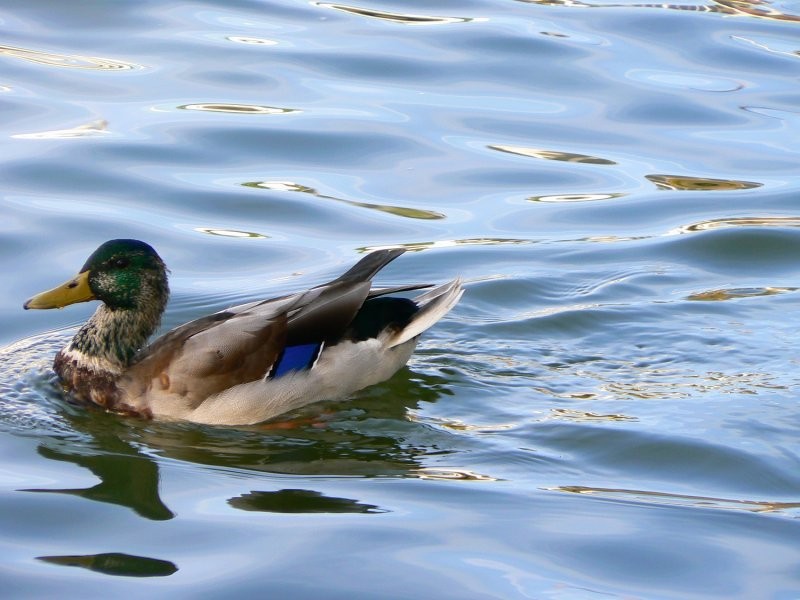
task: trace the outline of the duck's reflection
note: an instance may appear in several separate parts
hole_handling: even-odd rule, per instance
[[[164,560],[115,552],[90,555],[77,555],[43,556],[37,558],[42,561],[63,566],[80,567],[108,575],[134,577],[162,577],[172,575],[179,569],[174,563]]]
[[[241,510],[250,511],[294,514],[299,513],[377,513],[388,512],[375,505],[360,502],[354,499],[327,496],[317,491],[302,489],[283,489],[276,491],[253,491],[228,500],[228,505]]]
[[[29,489],[23,491],[68,494],[99,502],[109,503],[128,507],[144,518],[155,520],[171,520],[175,515],[162,501],[159,495],[158,485],[159,477],[157,464],[128,446],[128,454],[85,454],[43,445],[38,448],[41,456],[54,460],[70,462],[88,469],[100,479],[100,483],[88,488],[60,489]]]
[[[218,427],[128,419],[94,410],[81,411],[65,410],[63,415],[75,431],[72,435],[44,440],[37,449],[42,457],[85,467],[101,480],[88,488],[32,489],[23,491],[66,494],[129,508],[142,517],[152,520],[170,520],[176,515],[162,500],[159,490],[159,457],[207,466],[236,469],[238,478],[243,470],[252,471],[259,480],[266,473],[285,475],[328,475],[357,477],[416,476],[421,470],[421,459],[429,453],[442,454],[427,428],[407,418],[408,411],[416,408],[420,401],[434,401],[446,391],[440,377],[404,372],[393,379],[390,385],[376,387],[349,401],[317,405],[301,413],[289,415],[279,428],[275,423],[249,428]],[[239,510],[285,513],[377,513],[386,511],[378,506],[353,499],[334,497],[313,489],[254,490],[250,476],[247,491],[228,500],[228,505]]]
[[[200,476],[204,467],[233,474],[231,481],[243,480],[247,487],[226,501],[229,508],[256,513],[291,514],[375,514],[388,510],[365,500],[328,495],[324,490],[308,489],[308,475],[333,475],[339,477],[421,477],[426,456],[447,453],[453,441],[445,429],[433,428],[407,417],[422,402],[436,402],[441,395],[449,393],[449,379],[403,370],[388,382],[364,391],[352,400],[312,405],[303,412],[286,416],[281,424],[272,423],[248,428],[211,427],[193,424],[136,420],[68,404],[47,374],[23,380],[31,384],[9,392],[0,388],[0,406],[37,407],[37,411],[27,410],[24,431],[42,430],[37,452],[48,460],[70,463],[89,470],[100,482],[85,488],[43,488],[18,490],[29,493],[63,494],[131,509],[135,515],[153,521],[172,520],[177,514],[161,499],[160,469],[169,462],[195,466]],[[73,554],[38,556],[38,560],[53,565],[77,567],[112,576],[145,577],[167,577],[179,570],[177,564],[163,559],[117,552],[90,554],[77,552]],[[286,486],[287,475],[303,476],[302,485]],[[270,474],[279,475],[279,486]]]

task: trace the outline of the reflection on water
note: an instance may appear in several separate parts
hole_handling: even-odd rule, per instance
[[[647,69],[632,69],[625,73],[627,77],[633,80],[670,88],[719,92],[733,92],[741,89],[745,86],[741,82],[724,78],[680,72],[676,72]]]
[[[772,7],[776,3],[766,0],[710,0],[710,4],[705,5],[670,3],[620,3],[603,1],[589,2],[582,0],[518,0],[518,1],[536,4],[553,6],[576,7],[611,8],[617,7],[624,8],[649,8],[716,13],[726,15],[746,16],[783,21],[800,21],[799,15]]]
[[[307,193],[314,195],[318,195],[318,192],[314,188],[290,181],[253,181],[251,182],[243,182],[241,185],[248,187],[260,188],[278,191],[296,192]]]
[[[391,387],[382,386],[365,391],[361,397],[338,403],[340,416],[325,420],[305,418],[301,415],[325,412],[324,405],[306,408],[296,414],[297,427],[282,429],[257,426],[238,429],[202,427],[189,423],[163,423],[120,418],[97,410],[82,410],[66,415],[74,431],[86,437],[80,441],[74,434],[45,440],[38,448],[40,456],[49,460],[70,463],[89,470],[101,481],[87,488],[36,487],[17,490],[24,493],[65,494],[91,501],[124,506],[145,519],[157,521],[170,520],[176,516],[161,498],[159,461],[153,455],[194,464],[276,474],[446,478],[455,478],[454,471],[442,472],[421,467],[421,461],[431,452],[429,435],[416,442],[408,426],[419,427],[403,417],[421,401],[434,402],[444,381],[439,377],[416,375],[413,382],[402,374],[391,381],[396,386],[414,385],[398,397]],[[284,488],[277,491],[248,490],[228,499],[228,506],[239,510],[284,513],[378,513],[386,511],[376,505],[311,489]],[[113,568],[114,562],[94,562],[89,558],[63,557],[66,564],[101,570],[103,566]],[[483,476],[466,472],[457,477],[463,479],[487,479]],[[383,420],[387,425],[373,430],[375,420]],[[358,425],[362,418],[368,425],[362,428]],[[118,568],[140,568],[134,564]],[[139,449],[148,448],[147,455]]]
[[[57,565],[83,568],[107,575],[131,577],[162,577],[171,575],[178,571],[178,567],[170,561],[121,553],[103,553],[92,555],[78,555],[44,556],[36,557],[41,561]]]
[[[449,17],[394,13],[340,4],[317,2],[316,5],[321,7],[328,8],[372,18],[408,25],[440,25],[485,20],[480,18]]]
[[[800,507],[800,502],[774,502],[719,498],[650,491],[606,488],[597,488],[581,486],[561,486],[548,489],[576,494],[593,495],[609,498],[615,498],[667,505],[685,505],[700,508],[739,510],[754,512],[782,513],[791,518],[797,518]]]
[[[270,114],[268,115],[297,113],[302,111],[297,109],[276,107],[261,105],[244,104],[222,103],[193,103],[177,106],[178,109],[209,112],[217,112],[241,114]]]
[[[512,423],[504,423],[482,424],[468,423],[459,419],[445,418],[427,418],[424,422],[432,423],[438,426],[457,431],[464,431],[484,433],[494,432],[513,429],[517,424]],[[413,415],[409,415],[409,419],[422,422],[423,420],[418,418]]]
[[[764,184],[756,182],[733,180],[671,175],[654,174],[644,176],[656,185],[659,189],[666,190],[714,191],[736,190],[757,188]]]
[[[109,503],[128,507],[144,518],[155,520],[171,520],[175,515],[161,500],[158,487],[159,477],[156,463],[140,454],[129,445],[115,440],[110,440],[109,447],[105,448],[106,453],[111,447],[126,454],[84,454],[79,448],[74,451],[49,447],[45,445],[40,446],[39,451],[44,458],[72,463],[89,470],[100,479],[100,483],[89,488],[73,489],[27,489],[22,491],[45,493],[66,494],[97,502]]]
[[[762,372],[728,372],[712,371],[693,373],[682,373],[678,370],[662,369],[641,369],[640,373],[633,372],[624,379],[615,377],[613,373],[609,373],[599,370],[594,372],[586,371],[583,376],[597,378],[598,393],[594,398],[651,400],[684,399],[697,397],[701,394],[715,394],[736,395],[741,394],[756,395],[761,392],[786,388],[779,384],[775,374]],[[677,378],[682,380],[676,383]]]
[[[742,106],[743,110],[768,117],[773,119],[777,119],[783,121],[787,121],[790,123],[795,123],[800,121],[800,111],[785,110],[768,107],[746,106]],[[800,51],[798,51],[798,55],[800,56]]]
[[[358,249],[362,252],[369,252],[377,250],[398,247],[402,247],[409,251],[419,251],[437,248],[446,248],[462,246],[484,246],[533,244],[536,241],[529,239],[499,238],[467,238],[465,239],[441,240],[422,242],[413,242],[398,244],[390,246],[369,246]]]
[[[47,52],[5,45],[0,45],[0,54],[45,65],[78,69],[103,70],[120,70],[143,69],[142,65],[106,58],[75,55],[67,55]]]
[[[620,198],[627,195],[623,193],[595,193],[593,194],[564,194],[540,196],[533,196],[528,198],[529,201],[536,202],[552,202],[556,203],[583,202]]]
[[[487,148],[503,152],[540,159],[586,164],[601,165],[613,165],[618,164],[614,161],[598,157],[583,154],[531,148],[518,146],[504,145],[488,145]]]
[[[559,419],[571,420],[581,422],[614,422],[637,421],[638,418],[621,414],[601,414],[573,409],[561,408],[553,408],[550,412],[551,414],[550,418],[558,420]]]
[[[800,22],[800,15],[792,13],[773,7],[776,3],[768,0],[712,0],[715,6],[713,8],[719,7],[719,11],[725,14],[744,15],[768,19],[791,21]]]
[[[327,496],[321,492],[303,489],[283,489],[276,491],[253,491],[228,500],[229,505],[240,510],[291,514],[316,513],[379,513],[388,512],[377,506],[360,502],[354,499]]]
[[[800,288],[792,287],[764,287],[760,288],[741,288],[719,289],[705,291],[691,294],[687,296],[687,300],[696,301],[723,301],[741,298],[768,296],[797,291]]]
[[[762,217],[737,217],[712,219],[683,226],[670,231],[666,235],[671,235],[731,228],[738,227],[749,227],[753,228],[764,227],[795,228],[800,226],[800,217]]]
[[[252,45],[275,45],[279,42],[273,40],[262,38],[249,37],[241,36],[226,36],[226,39],[233,42]]]
[[[757,37],[751,35],[746,37],[735,35],[732,39],[751,45],[771,53],[784,55],[792,57],[800,56],[800,46],[796,40],[792,40],[786,41],[778,39]],[[753,109],[750,107],[742,107],[746,110],[753,110],[758,113],[758,109]],[[769,111],[771,109],[765,108]]]
[[[452,469],[432,467],[425,467],[415,471],[416,476],[422,479],[437,480],[476,481],[483,481],[487,482],[494,481],[500,481],[500,479],[468,470],[462,469]]]
[[[67,129],[47,131],[32,133],[23,133],[11,135],[13,138],[22,139],[52,139],[83,138],[108,134],[108,122],[104,120],[97,120],[90,123]]]
[[[217,228],[205,228],[200,227],[193,230],[206,234],[216,236],[236,238],[268,238],[269,236],[260,233],[237,230]]]
[[[289,192],[299,192],[309,194],[322,199],[332,200],[356,207],[365,208],[407,218],[429,220],[436,220],[446,218],[443,214],[432,211],[408,207],[360,202],[336,197],[320,193],[314,188],[290,181],[276,181],[254,181],[244,182],[240,185],[247,187]]]

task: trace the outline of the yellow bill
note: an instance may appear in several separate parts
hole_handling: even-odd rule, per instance
[[[71,304],[89,301],[95,299],[95,297],[89,286],[89,271],[84,271],[72,279],[59,286],[47,291],[41,293],[27,300],[23,306],[26,309],[44,309],[61,308]]]

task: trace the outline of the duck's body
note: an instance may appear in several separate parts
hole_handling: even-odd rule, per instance
[[[191,322],[174,329],[146,347],[145,342],[157,327],[167,302],[168,292],[165,265],[149,245],[133,240],[114,240],[104,244],[91,256],[77,278],[27,301],[24,308],[52,308],[96,298],[104,302],[55,359],[54,368],[65,388],[78,400],[88,401],[114,411],[152,418],[172,418],[204,423],[236,425],[258,423],[316,401],[342,397],[389,378],[408,361],[420,334],[447,313],[464,293],[458,279],[411,299],[386,295],[430,286],[405,286],[384,290],[371,290],[371,277],[404,251],[400,249],[373,252],[336,280],[293,295],[241,305]]]

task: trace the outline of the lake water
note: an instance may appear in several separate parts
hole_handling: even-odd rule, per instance
[[[0,265],[5,283],[0,302],[0,576],[3,597],[528,598],[800,598],[800,346],[797,335],[800,276],[800,4],[786,0],[694,0],[664,5],[625,0],[500,0],[366,1],[357,5],[283,0],[136,2],[4,2],[0,56]],[[294,428],[228,428],[140,421],[69,406],[55,389],[49,369],[53,354],[95,307],[81,304],[62,311],[22,312],[23,300],[73,275],[97,244],[115,237],[135,237],[154,244],[173,272],[165,328],[246,300],[302,289],[343,272],[367,249],[403,244],[411,250],[383,272],[378,283],[437,282],[463,275],[468,290],[458,307],[425,336],[407,370],[348,401],[323,403],[294,416]]]

